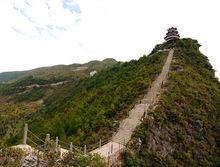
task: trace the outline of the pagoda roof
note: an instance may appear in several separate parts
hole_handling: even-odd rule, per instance
[[[166,33],[166,37],[164,39],[167,41],[178,38],[180,38],[180,36],[178,32],[177,28],[172,27],[167,30],[169,32]]]

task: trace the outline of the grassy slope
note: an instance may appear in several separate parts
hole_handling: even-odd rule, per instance
[[[220,145],[220,83],[214,76],[214,72],[206,57],[199,52],[198,48],[199,46],[197,42],[190,39],[186,39],[157,46],[153,52],[161,48],[176,47],[174,58],[176,58],[172,64],[172,72],[170,73],[168,81],[164,88],[164,90],[155,110],[148,114],[149,116],[135,133],[128,150],[124,155],[125,162],[125,166],[177,166],[201,166],[208,167],[220,165],[220,153],[219,149]],[[137,145],[138,137],[143,142],[139,149]]]
[[[30,117],[29,121],[31,125],[31,130],[43,137],[44,137],[46,133],[50,133],[52,137],[58,136],[62,140],[71,141],[75,144],[80,145],[84,143],[90,144],[99,141],[100,138],[109,138],[118,125],[118,121],[124,116],[126,116],[127,112],[132,106],[132,105],[139,97],[145,93],[150,83],[154,80],[156,75],[160,72],[166,56],[167,52],[163,53],[158,53],[147,57],[145,56],[141,58],[137,61],[133,60],[127,63],[119,63],[113,67],[103,71],[91,78],[88,78],[80,81],[77,85],[73,86],[69,84],[57,91],[45,101],[44,108]]]
[[[23,75],[25,73],[22,71],[16,71],[12,72],[4,72],[0,73],[0,82],[7,82],[11,80],[16,79]]]
[[[16,77],[13,72],[5,73],[0,74],[0,83],[2,79],[7,79],[11,81],[8,83],[0,84],[0,142],[6,140],[8,144],[12,143],[18,140],[19,128],[20,130],[23,125],[24,120],[28,118],[26,117],[31,117],[33,112],[35,112],[42,108],[44,104],[44,100],[46,99],[55,92],[66,87],[66,84],[54,87],[49,85],[61,81],[66,81],[73,86],[81,79],[89,76],[89,72],[93,70],[99,71],[108,67],[112,66],[117,62],[113,59],[106,59],[102,61],[93,61],[82,65],[78,64],[75,64],[67,66],[56,66],[52,67],[35,69],[30,71],[22,72],[17,73],[22,75],[17,78]],[[85,66],[89,68],[82,71],[74,71],[72,70],[80,66]],[[30,85],[34,85],[36,84],[41,85],[41,87],[29,87]]]

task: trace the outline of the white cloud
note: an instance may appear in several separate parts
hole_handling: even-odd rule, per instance
[[[13,9],[14,9],[13,13],[14,17],[13,22],[13,29],[23,33],[23,35],[25,35],[33,37],[44,35],[48,35],[50,37],[55,37],[57,33],[57,31],[64,31],[68,29],[70,29],[75,25],[75,21],[80,20],[79,16],[80,10],[79,6],[71,0],[38,0],[40,1],[32,0],[14,0],[13,3]]]
[[[220,12],[219,8],[220,4],[217,0],[210,1],[206,0],[196,0],[192,1],[188,0],[183,1],[167,0],[91,0],[78,0],[71,4],[69,9],[63,7],[63,0],[29,0],[29,5],[22,0],[16,0],[15,5],[21,8],[25,7],[27,13],[35,23],[31,23],[28,19],[17,12],[13,8],[15,0],[0,1],[0,18],[2,22],[0,43],[4,46],[1,53],[0,71],[11,70],[19,70],[48,65],[59,64],[68,64],[76,62],[84,62],[95,59],[103,59],[107,57],[112,57],[122,61],[138,58],[144,54],[149,53],[155,44],[163,42],[163,38],[169,26],[177,26],[182,37],[191,37],[197,39],[203,45],[201,49],[209,58],[216,69],[220,72],[218,50],[218,42],[220,35],[220,23],[218,23]],[[76,5],[80,8],[80,12],[70,12],[71,6],[77,8]],[[12,27],[26,34],[25,36],[15,32]],[[35,26],[38,26],[43,29],[40,35]],[[71,1],[66,0],[67,4]],[[217,74],[220,78],[220,73]]]

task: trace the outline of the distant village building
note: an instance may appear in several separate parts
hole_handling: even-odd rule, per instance
[[[179,39],[180,37],[180,36],[178,32],[177,28],[171,27],[170,29],[169,27],[167,34],[166,32],[166,37],[164,38],[167,42],[168,41],[175,39]]]
[[[93,76],[98,72],[94,70],[95,71],[90,72],[90,76],[92,77]]]

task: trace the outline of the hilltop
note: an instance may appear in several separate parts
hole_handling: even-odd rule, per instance
[[[151,53],[143,56],[138,60],[132,60],[129,62],[119,62],[101,70],[97,74],[92,77],[82,77],[82,75],[71,79],[55,88],[51,88],[50,84],[55,82],[46,82],[38,78],[37,82],[47,86],[42,88],[49,88],[43,97],[40,91],[35,92],[33,97],[25,88],[36,79],[33,77],[28,76],[11,83],[1,85],[1,105],[3,105],[1,113],[1,129],[2,142],[9,146],[21,143],[22,135],[22,130],[24,123],[28,123],[31,131],[43,140],[48,132],[53,140],[57,135],[61,141],[68,142],[72,142],[74,145],[82,148],[85,144],[89,150],[96,148],[93,144],[98,143],[100,139],[105,140],[111,140],[114,133],[118,131],[120,123],[127,118],[132,115],[132,110],[138,105],[144,105],[143,100],[152,88],[157,87],[158,83],[154,82],[160,75],[165,67],[168,72],[167,82],[161,83],[162,89],[156,89],[161,92],[151,92],[156,94],[156,102],[151,104],[148,109],[146,114],[141,120],[141,124],[134,132],[119,160],[122,165],[127,167],[152,166],[193,166],[216,167],[220,165],[219,153],[220,139],[220,84],[214,73],[215,72],[208,60],[208,58],[200,52],[199,48],[201,45],[195,40],[189,38],[185,39],[175,39],[155,46]],[[171,60],[171,67],[164,66],[168,53],[168,49],[174,50]],[[24,103],[29,105],[29,109],[24,107]],[[41,145],[40,141],[34,141]]]
[[[171,67],[171,71],[167,83],[164,85],[162,93],[156,104],[152,107],[143,123],[135,132],[127,150],[124,156],[125,162],[125,166],[176,166],[201,166],[207,167],[209,166],[220,166],[220,153],[219,149],[220,145],[220,83],[215,77],[214,70],[208,60],[208,58],[199,51],[200,44],[196,40],[188,39],[182,39],[168,42],[157,46],[153,49],[152,53],[154,53],[161,49],[171,48],[175,48],[174,57]],[[141,147],[137,143],[141,141]]]

